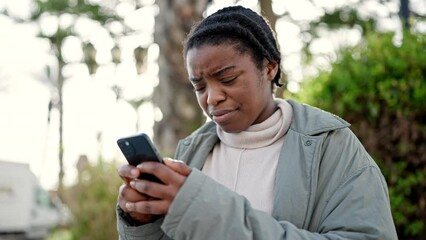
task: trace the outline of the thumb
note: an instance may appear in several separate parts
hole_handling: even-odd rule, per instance
[[[192,169],[186,165],[183,161],[169,158],[165,158],[163,159],[166,166],[167,166],[176,172],[186,177],[187,176],[191,173]]]

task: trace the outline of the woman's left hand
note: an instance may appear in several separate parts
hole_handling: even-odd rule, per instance
[[[151,196],[153,199],[145,201],[131,202],[126,203],[127,210],[141,213],[142,214],[147,214],[164,215],[168,213],[169,208],[177,193],[181,188],[192,169],[185,164],[184,162],[168,158],[164,158],[164,164],[153,162],[145,162],[137,166],[141,173],[145,173],[154,175],[161,180],[163,184],[145,180],[136,179],[131,181],[130,184],[132,188],[141,193]]]

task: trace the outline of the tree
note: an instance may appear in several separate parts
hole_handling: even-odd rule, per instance
[[[189,83],[182,56],[182,43],[193,24],[201,19],[202,15],[208,4],[209,0],[193,1],[188,0],[180,1],[168,1],[161,0],[156,1],[160,11],[156,18],[154,38],[154,42],[158,44],[160,49],[160,55],[158,61],[160,66],[159,79],[159,85],[155,88],[153,96],[153,103],[162,111],[162,119],[154,124],[154,137],[155,141],[165,155],[170,155],[174,153],[178,140],[186,136],[205,122],[205,118],[202,112],[198,105],[190,83]]]
[[[58,22],[53,33],[42,32],[43,26],[39,26],[41,30],[39,36],[40,37],[48,40],[52,49],[53,54],[57,60],[56,67],[47,67],[47,78],[53,92],[51,100],[49,104],[49,110],[51,106],[57,109],[59,113],[59,143],[58,158],[59,162],[58,191],[59,197],[63,199],[63,181],[65,173],[63,159],[65,150],[63,140],[63,118],[64,114],[63,101],[63,89],[66,79],[63,74],[63,70],[67,63],[64,58],[63,53],[63,45],[65,40],[71,36],[78,36],[74,28],[74,24],[79,16],[85,16],[94,21],[104,24],[108,21],[118,19],[113,11],[103,6],[82,0],[73,1],[63,0],[35,0],[36,7],[32,13],[31,20],[39,23],[44,17],[54,17]],[[88,66],[89,70],[93,71],[96,64],[93,59],[88,59],[87,54],[85,59]],[[71,19],[72,23],[64,26],[58,23],[63,16]],[[87,53],[87,46],[90,48],[91,44],[87,44],[85,53]],[[94,49],[89,49],[93,51]]]
[[[276,23],[276,31],[282,44],[281,49],[283,53],[283,64],[285,76],[284,82],[291,91],[285,91],[286,97],[290,97],[297,89],[293,90],[293,86],[298,86],[304,77],[310,77],[325,69],[330,69],[330,65],[336,58],[335,52],[340,46],[356,44],[368,31],[398,31],[398,17],[404,26],[409,26],[413,29],[423,29],[426,19],[424,5],[418,0],[397,0],[393,1],[365,0],[346,2],[330,2],[312,1],[293,2],[260,0],[261,12],[270,19],[277,19],[271,21],[271,26]],[[288,45],[295,45],[294,41],[287,44],[290,32],[296,32],[298,38],[297,47],[301,51],[288,52]],[[272,3],[272,13],[268,8]],[[324,48],[324,42],[330,43]],[[280,92],[276,95],[280,97]]]

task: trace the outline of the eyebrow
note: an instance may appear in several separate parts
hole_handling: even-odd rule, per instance
[[[211,74],[210,75],[214,77],[218,77],[219,76],[225,72],[231,69],[233,69],[236,67],[233,65],[229,66],[227,66],[216,71]],[[190,77],[189,80],[190,81],[195,84],[201,81],[203,79],[199,77]]]
[[[229,66],[227,66],[211,74],[211,76],[216,77],[220,76],[222,74],[227,71],[231,69],[233,69],[236,67],[233,65]]]

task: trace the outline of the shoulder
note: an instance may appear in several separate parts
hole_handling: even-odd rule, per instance
[[[293,120],[290,128],[294,131],[301,133],[305,135],[315,135],[334,130],[339,129],[346,128],[350,126],[350,124],[341,118],[333,114],[318,108],[292,100],[287,100],[293,109]]]
[[[217,135],[217,129],[216,131],[217,126],[213,121],[209,121],[197,129],[188,136],[182,139],[181,141],[186,141],[190,140],[199,136],[208,135]]]
[[[216,129],[217,125],[213,121],[209,121],[207,122],[195,131],[191,135],[207,133],[216,133]]]
[[[175,157],[182,160],[186,157],[190,156],[186,154],[192,153],[190,154],[195,155],[201,152],[203,155],[205,151],[210,151],[214,144],[218,141],[217,130],[216,131],[217,126],[213,121],[209,121],[185,138],[181,139],[178,144],[176,152]]]
[[[354,173],[362,170],[369,167],[378,168],[377,164],[364,147],[360,140],[357,137],[348,127],[343,129],[339,129],[329,133],[323,144],[324,153],[323,162],[326,159],[334,159],[333,156],[342,156],[334,161],[330,160],[332,167],[340,166],[344,166],[343,168],[348,170],[347,173],[348,176],[341,176],[345,178]]]
[[[306,104],[302,104],[292,100],[288,100],[293,109],[293,120],[290,128],[294,133],[303,138],[312,139],[312,143],[316,140],[320,145],[318,148],[320,157],[314,164],[320,166],[320,171],[325,172],[333,171],[333,176],[336,177],[336,183],[348,178],[352,175],[371,167],[378,169],[377,165],[374,160],[369,154],[360,141],[350,128],[350,124],[341,118],[333,114],[315,107]]]

